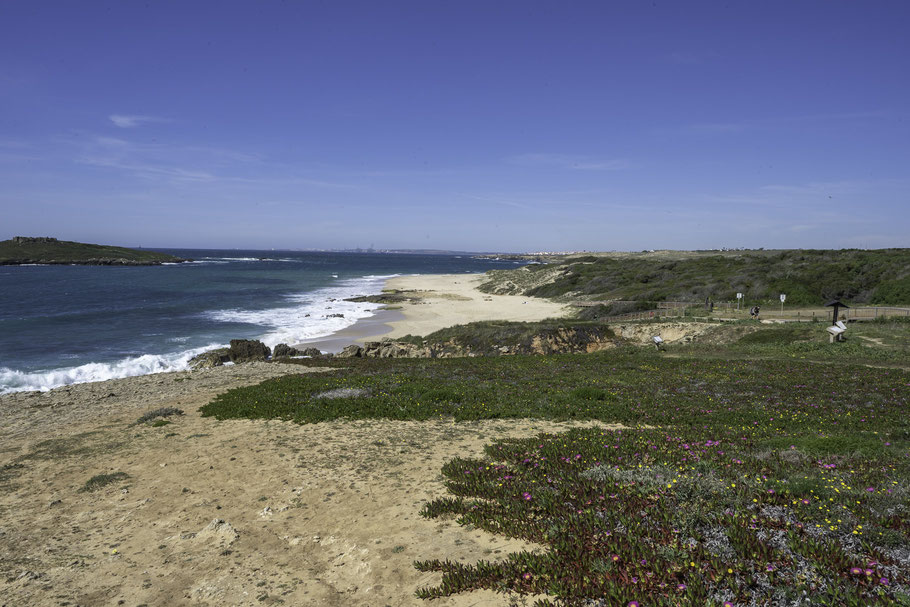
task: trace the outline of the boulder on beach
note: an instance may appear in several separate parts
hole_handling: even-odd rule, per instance
[[[271,351],[267,346],[260,341],[256,340],[238,339],[234,339],[230,341],[230,348],[229,350],[230,360],[236,363],[255,361],[264,361],[269,358]]]

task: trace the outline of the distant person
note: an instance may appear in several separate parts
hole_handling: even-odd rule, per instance
[[[750,317],[753,319],[758,319],[760,311],[760,306],[753,306],[750,310]]]

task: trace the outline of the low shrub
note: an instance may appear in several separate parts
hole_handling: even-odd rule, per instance
[[[129,475],[123,472],[113,472],[115,473],[110,473],[95,475],[87,481],[85,483],[79,491],[82,492],[93,492],[109,485],[115,483],[128,479]]]

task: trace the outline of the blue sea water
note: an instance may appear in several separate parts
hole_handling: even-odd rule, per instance
[[[0,266],[0,393],[25,390],[46,390],[62,385],[182,369],[196,353],[227,344],[231,338],[258,338],[270,346],[327,336],[375,313],[377,304],[345,302],[344,298],[380,292],[387,278],[404,274],[473,273],[513,266],[513,262],[474,259],[469,256],[366,253],[155,249],[194,260],[190,263],[131,267],[103,266]]]

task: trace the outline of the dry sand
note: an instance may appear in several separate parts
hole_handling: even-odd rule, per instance
[[[301,426],[289,422],[238,420],[220,422],[200,416],[197,409],[225,390],[289,373],[332,372],[293,365],[254,363],[203,370],[161,374],[64,387],[49,392],[0,395],[0,607],[35,605],[161,605],[428,605],[414,596],[416,588],[438,584],[441,574],[422,574],[412,567],[415,559],[445,558],[469,562],[500,557],[524,544],[458,526],[454,521],[426,520],[417,515],[425,502],[446,495],[440,470],[445,462],[457,456],[482,456],[483,445],[497,438],[563,430],[576,425],[526,421],[454,422],[341,421]],[[386,287],[408,291],[417,301],[380,314],[316,345],[334,351],[353,341],[431,332],[447,326],[481,320],[536,320],[565,314],[563,306],[531,298],[485,295],[474,289],[484,277],[469,275],[435,275],[394,278]],[[433,601],[432,605],[508,605],[507,596],[481,591]],[[176,407],[186,412],[162,427],[134,424],[143,413],[162,407]],[[128,478],[92,492],[79,490],[96,474],[126,473]]]
[[[441,329],[455,325],[488,320],[534,321],[567,315],[569,307],[546,300],[521,296],[485,294],[477,290],[477,286],[486,280],[486,275],[468,274],[440,274],[397,277],[387,281],[385,288],[400,290],[417,301],[401,304],[400,311],[405,317],[388,321],[391,330],[379,337],[397,338],[408,334],[424,336]]]
[[[419,573],[412,564],[415,559],[446,558],[470,562],[502,557],[521,543],[458,526],[454,521],[426,520],[417,515],[424,502],[446,495],[439,469],[455,456],[482,456],[482,445],[496,438],[567,429],[573,425],[522,421],[470,423],[449,422],[341,421],[301,426],[289,422],[236,420],[219,422],[199,415],[198,408],[224,389],[307,369],[291,365],[254,363],[199,371],[171,373],[72,386],[45,393],[19,393],[0,397],[0,605],[160,606],[181,605],[508,605],[506,596],[482,591],[426,603],[413,596],[418,587],[439,583],[440,575]],[[169,405],[187,412],[163,427],[133,424],[142,413]],[[130,477],[93,492],[80,492],[89,477],[123,471]]]

